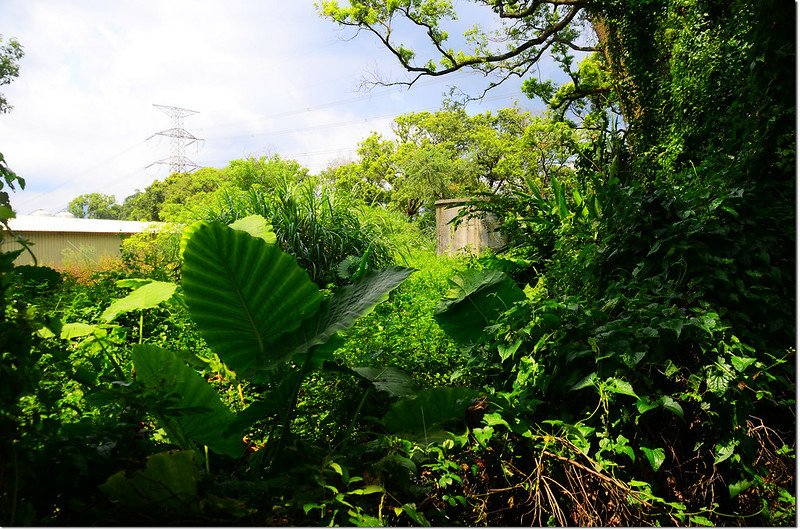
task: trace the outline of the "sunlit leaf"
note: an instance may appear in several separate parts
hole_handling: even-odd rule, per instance
[[[274,244],[277,240],[275,233],[272,230],[272,225],[268,224],[265,218],[259,215],[251,215],[240,219],[227,226],[233,229],[243,231],[254,237],[260,238],[270,244]]]
[[[120,315],[128,312],[153,308],[170,299],[174,294],[177,288],[176,284],[170,282],[152,281],[137,288],[126,296],[111,303],[101,316],[103,320],[110,321]]]
[[[224,362],[237,372],[246,373],[265,368],[288,358],[287,352],[276,352],[269,345],[279,337],[298,328],[305,318],[316,313],[322,300],[318,287],[310,280],[307,273],[298,266],[294,258],[262,239],[217,223],[195,227],[185,245],[182,281],[190,314],[197,324],[201,334]]]
[[[680,404],[670,397],[668,396],[662,396],[660,401],[663,408],[671,412],[677,416],[681,419],[684,419],[684,412]]]
[[[632,386],[630,383],[617,378],[608,378],[604,384],[604,390],[611,393],[627,395],[638,399],[638,395],[634,391]]]
[[[98,326],[84,323],[77,322],[75,323],[67,323],[62,326],[60,337],[67,340],[86,336],[93,334],[99,329]]]
[[[748,489],[752,486],[752,482],[748,480],[742,480],[735,483],[727,485],[728,487],[730,498],[734,498],[744,491]]]
[[[731,355],[731,363],[737,372],[742,372],[748,367],[756,361],[756,359],[751,357],[740,357],[735,355]]]
[[[597,372],[592,372],[580,380],[571,387],[570,386],[570,391],[578,390],[584,388],[595,385],[598,379]]]
[[[735,440],[729,440],[728,442],[715,444],[714,449],[715,460],[714,463],[718,464],[730,458],[734,453],[735,449],[738,444]]]
[[[653,449],[642,446],[640,446],[640,449],[644,454],[650,465],[655,472],[660,468],[663,463],[665,459],[665,451],[661,448],[657,448]]]
[[[709,527],[715,526],[713,522],[703,516],[696,515],[690,517],[690,521],[700,526],[704,526]]]
[[[325,344],[337,333],[351,327],[357,319],[363,317],[373,310],[376,305],[387,299],[389,293],[403,282],[415,269],[396,267],[391,267],[380,271],[371,271],[355,283],[338,289],[333,296],[322,303],[316,313],[302,322],[299,328],[281,336],[273,343],[266,346],[279,358],[288,358],[296,354],[301,354],[313,347]]]

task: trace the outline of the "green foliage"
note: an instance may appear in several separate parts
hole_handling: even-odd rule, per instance
[[[460,431],[458,423],[463,424],[466,410],[481,394],[477,391],[465,388],[440,387],[425,389],[413,396],[405,398],[394,403],[383,418],[382,422],[390,433],[401,433],[404,438],[425,442],[437,440],[448,437],[444,429],[451,423],[455,424],[455,429]]]
[[[172,174],[162,181],[155,181],[143,191],[138,191],[124,200],[120,214],[122,218],[143,221],[166,221],[178,223],[190,222],[203,218],[207,210],[207,204],[217,190],[225,189],[248,190],[255,186],[269,189],[282,182],[302,182],[308,178],[308,171],[293,160],[285,160],[276,155],[270,158],[264,157],[231,161],[226,168],[202,168],[192,173]]]
[[[185,259],[181,286],[110,273],[80,285],[43,270],[13,268],[13,254],[3,255],[2,284],[0,425],[3,429],[0,504],[5,524],[272,524],[496,526],[792,525],[795,518],[795,371],[794,51],[787,39],[795,10],[790,3],[613,0],[596,4],[544,2],[528,6],[483,2],[509,21],[501,30],[513,48],[502,57],[491,57],[493,41],[477,27],[467,35],[468,52],[449,51],[443,22],[456,14],[449,2],[325,2],[319,9],[342,24],[388,31],[390,18],[405,17],[441,46],[427,73],[474,66],[488,73],[499,64],[510,75],[526,73],[546,45],[573,81],[564,86],[528,81],[525,90],[548,100],[552,113],[534,120],[514,110],[473,118],[456,109],[397,118],[397,143],[372,136],[362,144],[361,160],[322,176],[345,189],[321,187],[297,165],[277,159],[240,161],[227,169],[248,192],[216,183],[183,196],[174,176],[171,203],[150,194],[155,211],[180,221],[220,218],[189,225],[181,243],[172,238],[170,252]],[[355,212],[354,204],[413,206],[470,179],[485,194],[471,206],[498,216],[511,242],[505,253],[457,261],[412,248],[426,236],[383,208]],[[582,14],[590,15],[602,52],[577,61],[570,55]],[[380,247],[387,233],[403,239],[407,263],[421,270],[382,268],[398,248]],[[419,51],[396,45],[400,62],[426,61]],[[545,43],[536,28],[553,29]]]
[[[16,39],[12,38],[3,43],[2,35],[0,35],[0,85],[4,85],[8,84],[19,75],[19,62],[24,55],[23,48]],[[0,94],[0,114],[9,112],[12,108],[4,96]]]
[[[329,284],[343,285],[350,277],[342,278],[338,270],[344,260],[365,258],[369,269],[377,269],[389,265],[391,261],[390,250],[379,226],[369,220],[359,216],[354,204],[343,196],[338,196],[327,186],[318,187],[313,180],[298,182],[290,180],[283,180],[269,188],[256,187],[248,191],[221,190],[206,215],[206,219],[229,223],[250,215],[261,215],[270,223],[277,239],[278,246],[293,256],[316,284],[323,287]]]
[[[356,319],[368,313],[410,274],[411,270],[397,267],[367,274],[357,282],[337,290],[332,297],[322,300],[322,295],[292,258],[261,237],[254,237],[246,232],[216,224],[201,224],[189,229],[185,237],[183,285],[189,309],[209,344],[217,350],[222,360],[245,377],[253,377],[258,381],[269,381],[287,395],[277,412],[281,413],[282,435],[276,440],[270,439],[268,461],[271,466],[280,454],[288,436],[302,381],[310,370],[322,365],[316,356],[326,357],[325,346],[337,333],[350,327]],[[295,369],[287,372],[275,369],[290,359],[296,361]],[[219,266],[208,266],[215,261]]]
[[[157,418],[171,440],[184,449],[193,449],[191,442],[198,442],[208,446],[212,451],[235,458],[242,456],[244,449],[240,439],[233,430],[234,415],[222,402],[217,394],[195,370],[189,367],[172,352],[150,345],[138,345],[133,348],[132,357],[137,379],[145,388],[157,396],[161,393],[168,402],[159,407],[152,407],[151,410],[158,410]]]
[[[359,161],[338,167],[321,174],[322,178],[333,183],[339,192],[370,205],[383,205],[404,213],[409,220],[415,220],[427,225],[433,225],[434,201],[483,192],[509,189],[520,183],[520,171],[528,169],[527,155],[524,151],[523,132],[536,121],[527,113],[514,107],[491,113],[469,115],[461,108],[447,108],[434,113],[426,112],[414,113],[398,116],[393,123],[394,141],[386,140],[375,132],[359,144]],[[546,158],[552,154],[544,148],[541,152]]]
[[[196,455],[194,451],[181,451],[172,453],[160,453],[149,456],[145,468],[128,476],[122,471],[111,476],[100,488],[109,498],[125,506],[146,512],[152,510],[177,513],[184,513],[199,510],[199,506],[195,505],[198,494],[198,473],[195,461]]]
[[[524,299],[524,294],[507,275],[499,271],[485,270],[467,270],[451,278],[451,286],[435,313],[436,320],[445,332],[460,344],[470,346],[479,341],[484,335],[484,329],[495,322],[502,313],[511,308],[514,303]]]
[[[179,280],[180,266],[179,244],[181,239],[181,226],[169,223],[165,223],[152,230],[147,230],[127,237],[123,240],[120,248],[124,265],[131,275],[163,281],[175,281]]]
[[[120,287],[135,287],[134,291],[125,297],[114,301],[110,304],[102,314],[100,318],[106,321],[114,320],[119,315],[133,311],[140,311],[157,307],[162,303],[170,299],[175,293],[177,286],[173,283],[156,281],[150,282],[137,282],[133,284],[128,280],[124,280],[116,283]]]
[[[95,193],[82,194],[70,201],[67,210],[77,218],[102,219],[121,219],[122,207],[116,203],[116,199],[114,195],[109,195],[95,192]]]
[[[206,224],[193,231],[185,248],[182,281],[190,313],[201,329],[205,339],[216,350],[227,365],[238,372],[250,372],[287,360],[277,356],[270,347],[281,335],[296,330],[303,320],[316,312],[323,296],[292,257],[284,253],[276,246],[242,231],[231,229],[219,224]]]
[[[438,300],[448,288],[448,279],[460,262],[455,259],[435,256],[432,252],[416,252],[410,256],[409,264],[420,269],[392,293],[387,301],[376,307],[374,312],[360,320],[349,330],[341,335],[345,342],[335,354],[350,366],[395,366],[407,373],[421,386],[439,386],[451,383],[450,377],[462,363],[463,358],[456,344],[443,332],[434,319],[434,313]]]

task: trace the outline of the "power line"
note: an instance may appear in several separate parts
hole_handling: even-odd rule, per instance
[[[228,136],[221,136],[208,138],[207,140],[225,140],[265,136],[289,134],[298,132],[322,130],[326,129],[343,127],[387,118],[393,118],[398,115],[395,113],[381,115],[319,125],[318,124],[288,129],[283,129],[258,133],[243,134]],[[515,92],[484,98],[484,101],[491,101],[524,95],[520,92]],[[416,113],[429,111],[439,109],[438,105],[408,112],[410,113]],[[293,111],[290,113],[298,113],[303,111]]]
[[[155,105],[153,106],[175,109],[175,113],[184,114],[177,123],[173,122],[171,128],[152,135],[144,141],[139,142],[75,175],[68,180],[73,181],[118,158],[129,151],[144,144],[148,140],[158,135],[170,137],[174,141],[189,141],[181,146],[184,148],[192,143],[204,140],[195,137],[183,128],[182,118],[200,112],[187,109]],[[383,119],[397,117],[396,113],[386,114],[339,122],[266,132],[230,136],[214,137],[206,140],[221,140],[276,135],[284,135],[304,131],[334,129]],[[309,157],[332,153],[341,154],[344,150],[350,154],[357,152],[357,148],[342,148],[313,151],[283,153],[283,156]],[[281,116],[301,113],[344,104],[367,98],[363,96],[320,105],[312,108],[285,112]],[[20,199],[18,206],[23,206],[41,198],[57,192],[65,187],[66,181],[53,189]],[[520,91],[509,93],[494,95],[483,98],[483,101],[492,101],[522,96]],[[180,153],[174,156],[184,158],[183,170],[179,170],[177,165],[170,168],[170,174],[176,171],[185,172],[185,168],[190,167],[194,169],[199,166]],[[142,170],[136,169],[122,177],[107,181],[106,185],[117,184]],[[411,111],[407,113],[432,111],[438,109],[438,105]],[[170,163],[172,157],[148,165],[143,170],[159,163]],[[214,160],[206,163],[228,162],[231,160]],[[390,91],[385,91],[377,96],[389,95]]]

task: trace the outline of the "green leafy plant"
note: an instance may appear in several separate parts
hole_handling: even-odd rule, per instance
[[[182,284],[189,313],[197,323],[200,333],[225,364],[237,372],[236,376],[272,386],[276,392],[254,407],[261,415],[277,414],[276,427],[280,425],[280,436],[273,430],[266,453],[268,465],[273,463],[287,441],[303,378],[313,369],[321,366],[327,352],[325,347],[338,331],[348,328],[359,317],[367,313],[410,274],[412,270],[397,267],[367,274],[356,283],[339,289],[332,297],[326,299],[295,261],[276,246],[265,222],[253,219],[228,227],[215,223],[198,223],[187,230],[182,243],[184,261]],[[187,402],[188,397],[197,394],[199,381],[188,377],[175,361],[168,362],[169,353],[164,350],[140,350],[136,354],[141,364],[154,354],[178,371],[171,377],[186,384],[193,380],[177,409],[184,415],[182,421],[208,426],[207,413],[219,420],[218,426],[194,434],[213,449],[228,447],[219,445],[218,435],[233,423],[208,390]],[[157,388],[160,375],[157,371],[149,371],[149,385]],[[191,438],[192,428],[182,424],[180,430]],[[252,413],[246,409],[239,416],[245,423]],[[191,412],[199,406],[208,409],[203,412]]]

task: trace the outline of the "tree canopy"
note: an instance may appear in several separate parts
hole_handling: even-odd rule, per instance
[[[71,201],[68,206],[68,211],[78,218],[99,219],[120,219],[122,207],[116,203],[115,195],[111,195],[94,192],[80,195]]]
[[[565,124],[553,120],[550,116],[534,117],[516,106],[497,111],[470,115],[462,108],[445,108],[436,112],[408,113],[395,118],[393,126],[394,139],[387,139],[376,132],[360,142],[357,161],[327,170],[322,177],[333,182],[340,192],[346,192],[368,204],[382,204],[403,212],[410,219],[417,219],[424,213],[432,214],[435,201],[484,193],[510,193],[524,184],[526,178],[549,179],[553,171],[569,172],[570,147],[580,143],[581,134]]]
[[[0,35],[0,86],[10,84],[19,74],[19,63],[24,55],[23,49],[19,42],[14,38],[10,38],[4,43],[2,35]],[[0,113],[7,113],[13,108],[8,102],[4,95],[0,93]]]
[[[23,49],[17,40],[12,38],[4,45],[2,35],[0,35],[0,86],[10,84],[19,75],[19,63],[24,55]],[[7,221],[14,216],[8,193],[5,188],[12,190],[17,186],[24,189],[25,181],[13,172],[6,161],[4,155],[0,151],[0,224],[6,225]],[[0,94],[0,114],[10,112],[11,107],[3,94]]]
[[[383,44],[412,75],[410,80],[388,83],[411,85],[424,76],[444,76],[467,68],[498,77],[489,86],[494,86],[513,76],[522,77],[551,49],[559,46],[577,50],[590,51],[595,47],[580,45],[577,40],[583,26],[592,16],[590,8],[597,4],[588,0],[557,0],[514,2],[479,0],[475,2],[493,12],[498,21],[498,27],[487,30],[476,25],[463,34],[464,45],[463,49],[452,49],[446,23],[458,19],[458,14],[451,0],[386,1],[382,0],[350,1],[348,7],[342,7],[337,0],[326,0],[317,4],[320,13],[335,22],[374,34]],[[420,37],[428,41],[427,54],[407,47],[394,35],[395,25],[410,24]]]

